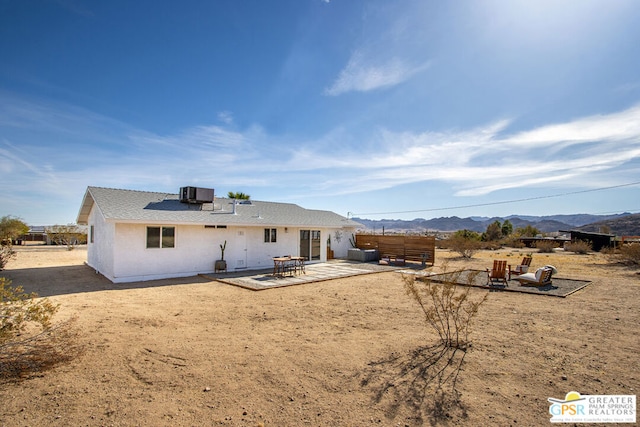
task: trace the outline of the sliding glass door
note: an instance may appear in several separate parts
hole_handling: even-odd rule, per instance
[[[321,232],[318,230],[300,230],[300,256],[305,258],[307,260],[320,260],[320,253],[321,247],[320,238]]]

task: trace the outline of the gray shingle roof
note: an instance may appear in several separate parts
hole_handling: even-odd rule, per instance
[[[135,223],[225,225],[252,226],[260,225],[275,226],[360,227],[360,224],[330,211],[305,209],[295,204],[268,202],[251,200],[249,204],[236,204],[236,214],[233,214],[233,200],[226,198],[216,198],[214,204],[189,204],[179,202],[179,194],[174,194],[94,187],[88,187],[76,223],[86,225],[92,207],[96,206],[107,221]]]

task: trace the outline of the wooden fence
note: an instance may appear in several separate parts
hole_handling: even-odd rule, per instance
[[[377,249],[380,257],[402,257],[406,260],[422,262],[424,260],[432,265],[435,263],[435,237],[431,236],[397,235],[384,235],[356,234],[356,246],[360,249]]]

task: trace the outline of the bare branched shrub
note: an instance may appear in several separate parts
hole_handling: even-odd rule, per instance
[[[565,250],[579,254],[587,254],[592,248],[591,244],[588,242],[580,240],[579,240],[565,244]]]
[[[3,270],[6,266],[10,260],[14,259],[17,255],[15,251],[13,249],[11,245],[1,245],[0,248],[0,270]]]
[[[538,250],[538,252],[543,253],[552,253],[557,246],[556,242],[548,240],[540,240],[535,243],[535,246]]]
[[[479,306],[487,299],[487,293],[480,299],[476,301],[470,299],[470,286],[458,286],[461,276],[461,272],[444,273],[444,279],[440,282],[433,282],[427,277],[418,280],[412,275],[403,276],[406,292],[413,300],[417,302],[424,314],[427,325],[439,334],[441,344],[445,347],[466,351],[472,318],[477,314]],[[465,280],[472,282],[474,278],[467,275]]]
[[[5,379],[25,376],[51,367],[59,363],[70,360],[78,355],[82,351],[81,346],[77,342],[77,335],[73,326],[73,319],[57,324],[52,323],[53,318],[60,306],[52,304],[48,299],[37,299],[37,295],[24,293],[22,287],[10,287],[10,281],[5,278],[0,278],[0,377]]]
[[[487,299],[487,292],[480,298],[472,298],[469,286],[458,286],[461,281],[472,283],[477,273],[467,274],[463,279],[461,272],[445,273],[443,280],[439,283],[409,275],[403,277],[407,294],[419,305],[424,316],[425,325],[438,334],[438,340],[434,343],[418,347],[408,354],[400,354],[392,353],[390,357],[370,364],[371,369],[367,377],[361,382],[364,386],[376,381],[381,383],[377,391],[375,400],[379,402],[390,393],[393,400],[392,406],[407,404],[414,412],[415,417],[421,420],[423,414],[426,410],[434,423],[444,419],[450,411],[463,410],[456,387],[457,380],[466,355],[471,348],[470,331],[473,319],[477,315],[479,307]],[[427,402],[428,397],[433,399]]]

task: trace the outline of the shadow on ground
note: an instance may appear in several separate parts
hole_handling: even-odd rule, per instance
[[[211,281],[199,276],[126,283],[113,283],[90,267],[86,265],[73,265],[69,266],[62,266],[18,269],[1,271],[0,276],[10,279],[12,286],[22,286],[26,293],[35,292],[41,297],[111,290],[118,290],[137,289],[188,284],[205,283]]]

